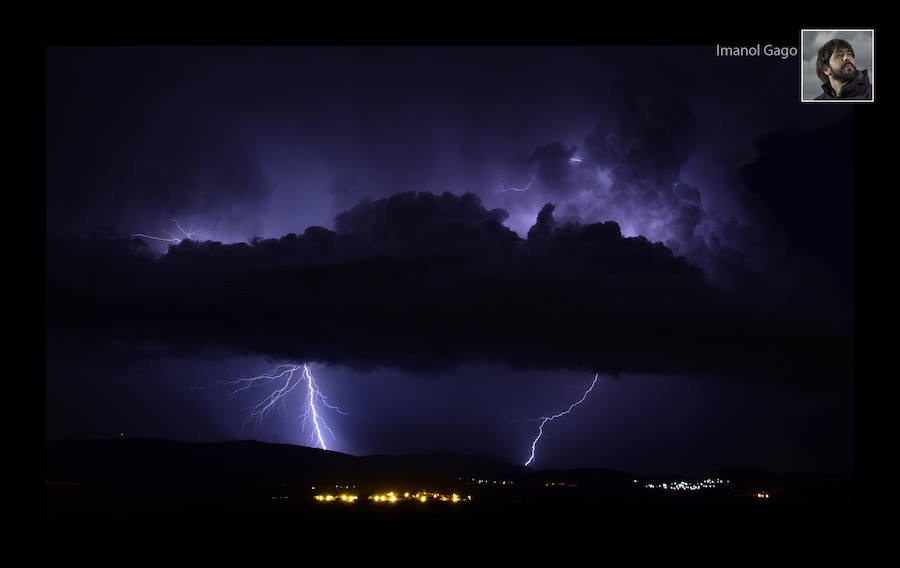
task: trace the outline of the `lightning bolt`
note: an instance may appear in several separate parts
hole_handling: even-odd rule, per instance
[[[533,184],[535,180],[535,176],[533,176],[530,182],[524,188],[520,188],[514,187],[502,176],[498,175],[498,177],[504,184],[507,188],[496,190],[499,192],[509,191],[510,190],[518,192],[523,192],[528,190]]]
[[[565,415],[572,411],[577,406],[583,402],[594,387],[597,382],[599,377],[599,372],[594,378],[590,386],[585,392],[581,399],[569,406],[567,410],[563,411],[552,416],[545,416],[539,419],[540,423],[538,435],[533,441],[531,447],[531,454],[527,461],[523,464],[526,466],[533,462],[535,458],[536,445],[542,436],[543,432],[543,428],[546,423],[552,421]]]
[[[141,233],[132,234],[130,236],[178,244],[185,239],[193,239],[197,236],[202,235],[206,231],[196,230],[193,227],[188,230],[183,229],[179,222],[174,219],[169,220],[176,226],[183,236],[178,237],[165,230],[160,231],[166,235],[166,237],[162,237],[153,235],[149,235]]]
[[[300,418],[302,431],[308,424],[312,424],[313,432],[310,439],[313,445],[325,450],[328,449],[323,436],[323,430],[327,430],[334,438],[334,434],[326,422],[317,404],[345,415],[347,414],[329,402],[317,385],[307,365],[303,364],[286,364],[278,366],[272,371],[258,376],[230,381],[220,381],[213,384],[238,387],[229,394],[234,395],[261,383],[275,385],[275,388],[251,409],[241,429],[241,433],[255,419],[260,425],[263,419],[274,407],[284,404],[287,398],[299,385],[304,384],[307,390],[305,409]],[[194,387],[199,389],[208,387]]]

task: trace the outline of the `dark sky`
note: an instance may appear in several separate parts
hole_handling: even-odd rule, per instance
[[[309,428],[299,429],[304,390],[241,430],[250,409],[272,391],[261,386],[235,394],[218,382],[258,376],[284,363],[308,362],[323,392],[347,414],[329,412],[329,448],[357,455],[443,451],[490,454],[514,461],[527,459],[539,418],[568,408],[600,373],[598,385],[572,414],[547,425],[536,467],[598,467],[647,472],[700,473],[726,465],[848,473],[852,465],[853,105],[801,105],[797,58],[721,58],[709,47],[49,47],[46,60],[47,437],[149,436],[208,441],[247,438],[311,445]],[[183,236],[179,228],[201,232],[176,246],[151,237]]]

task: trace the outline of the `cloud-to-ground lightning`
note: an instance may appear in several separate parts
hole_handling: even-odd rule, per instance
[[[543,434],[543,427],[547,422],[552,421],[565,415],[572,411],[577,406],[583,402],[594,387],[597,382],[599,377],[599,372],[594,378],[590,386],[583,395],[580,400],[570,405],[566,410],[550,416],[545,416],[539,419],[540,423],[538,435],[533,441],[531,447],[531,454],[527,461],[523,464],[526,466],[530,465],[535,459],[536,446]]]
[[[304,400],[304,411],[299,418],[301,425],[301,430],[305,430],[307,424],[311,425],[313,430],[311,441],[313,445],[328,450],[322,431],[327,430],[333,438],[335,433],[327,426],[318,404],[346,416],[341,409],[329,402],[317,385],[307,365],[303,364],[286,364],[278,366],[272,371],[258,376],[217,383],[224,385],[240,385],[230,394],[234,395],[258,384],[274,384],[275,388],[262,400],[250,409],[250,413],[241,428],[241,433],[253,419],[260,423],[266,414],[278,405],[283,405],[288,397],[299,385],[304,384],[307,390]]]
[[[173,219],[169,220],[174,224],[183,236],[179,237],[165,230],[160,230],[167,236],[163,237],[138,233],[131,234],[130,236],[166,242],[174,244],[178,244],[185,239],[195,239],[205,233],[205,231],[193,229],[193,227],[187,230],[183,229],[178,220]]]

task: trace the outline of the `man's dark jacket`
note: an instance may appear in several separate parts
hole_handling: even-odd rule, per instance
[[[855,79],[843,86],[840,96],[835,96],[834,90],[829,83],[822,84],[823,93],[814,100],[872,100],[872,87],[868,77],[867,70],[863,69],[857,73]]]

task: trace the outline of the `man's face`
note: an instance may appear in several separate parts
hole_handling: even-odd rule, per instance
[[[837,48],[832,54],[829,60],[828,67],[833,77],[837,80],[844,83],[852,80],[856,77],[857,71],[855,64],[854,55],[851,48]]]

